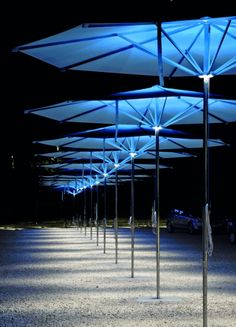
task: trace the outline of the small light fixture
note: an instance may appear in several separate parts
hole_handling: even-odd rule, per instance
[[[117,168],[121,165],[119,163],[115,163],[114,166],[116,168]]]
[[[103,176],[106,177],[108,176],[108,173],[103,173]]]
[[[101,181],[96,181],[95,183],[97,186],[100,182]]]
[[[157,132],[161,130],[163,128],[160,126],[154,126],[151,128],[153,128],[155,132]]]
[[[204,75],[199,75],[199,78],[201,78],[205,80],[203,81],[207,81],[215,75],[209,74],[202,74]]]
[[[131,152],[129,153],[131,157],[132,158],[133,158],[138,154],[135,152]]]

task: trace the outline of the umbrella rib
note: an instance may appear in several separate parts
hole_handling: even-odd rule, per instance
[[[225,63],[220,67],[214,71],[214,75],[217,75],[222,74],[226,71],[236,67],[236,56],[234,56],[234,57],[229,60],[229,61]]]
[[[155,125],[155,119],[153,115],[151,109],[150,111],[151,103],[153,99],[152,98],[149,104],[148,104],[146,109],[143,115],[142,114],[143,118],[142,116],[142,122],[148,126],[152,126]],[[148,112],[151,118],[151,121],[150,118],[149,120],[147,116]]]
[[[168,126],[177,122],[200,111],[203,112],[203,108],[198,105],[199,103],[200,105],[201,101],[195,104],[192,104],[187,101],[183,99],[181,100],[189,105],[189,107],[183,112],[170,119],[169,121],[165,123],[165,127],[166,125]],[[216,115],[212,113],[208,112],[208,116],[209,116],[216,119],[217,120],[222,123],[227,124],[227,121],[224,120]],[[211,103],[210,103],[209,107],[213,104]],[[217,100],[213,102],[217,102]],[[209,109],[210,111],[210,108]]]
[[[108,52],[98,55],[94,57],[89,58],[85,60],[74,63],[63,67],[62,69],[65,70],[72,69],[78,66],[79,66],[92,62],[96,60],[102,59],[114,54],[120,53],[121,52],[126,51],[134,47],[152,56],[156,57],[156,54],[145,48],[140,44],[133,41],[118,34],[115,35],[118,36],[122,39],[126,40],[127,41],[132,43],[128,45],[120,48],[118,49],[112,50]],[[143,44],[144,44],[150,41],[148,40],[149,41],[144,41]]]
[[[144,52],[154,57],[157,57],[157,55],[148,49],[147,49],[141,45],[157,40],[155,39],[157,38],[151,38],[142,42],[138,43],[139,42],[134,42],[132,39],[128,38],[121,34],[117,34],[117,36],[118,36],[122,39],[129,42],[130,43],[135,47]]]
[[[34,44],[16,47],[12,50],[16,52],[19,51],[23,51],[50,47],[63,45],[76,43],[90,41],[113,37],[118,35],[116,34],[118,33],[111,33],[113,34],[103,35],[97,36],[84,38],[74,39],[67,40],[61,41],[48,42],[39,44]]]
[[[213,24],[213,25],[215,28],[216,29],[223,33],[225,32],[225,29],[224,29],[217,25]],[[236,38],[234,34],[233,34],[229,31],[227,31],[227,36],[231,37],[235,42],[235,40]],[[232,23],[233,22],[231,21],[236,19],[236,17],[234,17],[228,20]],[[231,24],[231,28],[234,28],[235,30],[235,26],[232,26],[232,24]]]
[[[161,124],[162,118],[164,114],[165,109],[167,102],[167,97],[165,97],[164,103],[161,110],[159,117],[158,126]]]
[[[83,138],[78,138],[80,139],[76,138],[76,140],[75,140],[61,144],[62,145],[58,145],[60,146],[58,147],[65,146],[78,142],[79,142],[86,139],[84,138],[86,137],[81,137]]]
[[[124,23],[83,23],[81,26],[84,28],[97,28],[112,27],[129,26],[134,26],[136,27],[137,25],[142,26],[151,26],[154,24],[151,22],[144,22],[146,23],[140,22],[126,22]],[[151,28],[147,29],[150,30],[150,29]],[[130,33],[132,33],[131,31]]]
[[[169,76],[170,77],[172,77],[175,72],[177,69],[178,67],[181,70],[186,72],[191,75],[195,76],[199,76],[199,72],[197,72],[186,67],[180,64],[179,64],[172,60],[164,56],[162,57],[163,61],[164,61],[172,66],[176,67],[175,68]]]
[[[125,100],[126,103],[141,117],[139,120],[139,118],[132,115],[133,114],[129,114],[125,112],[124,113],[125,115],[131,118],[132,118],[138,122],[142,123],[144,119],[146,119],[148,124],[149,123],[150,123],[149,125],[150,127],[151,123],[148,119],[147,120],[146,113],[148,111],[148,107],[145,113],[143,114],[136,109],[128,100]]]
[[[198,74],[201,74],[201,71],[199,66],[194,63],[196,62],[192,60],[192,57],[189,58],[178,46],[170,36],[162,29],[162,32],[165,36],[176,49],[182,56],[182,57],[186,59],[189,64],[193,67]],[[191,48],[196,41],[196,40],[200,34],[200,31],[192,43],[188,50],[186,48],[185,52],[189,55],[189,49],[191,49]]]
[[[221,48],[223,43],[226,36],[231,23],[231,20],[229,20],[223,34],[219,44],[216,52],[213,59],[212,58],[212,62],[210,66],[208,74],[210,72],[215,62]]]
[[[117,152],[111,152],[111,154],[114,160],[114,163],[118,164],[117,163],[119,162],[120,152],[119,153]]]
[[[192,111],[194,109],[200,110],[198,104],[202,102],[202,100],[200,100],[196,103],[192,104],[180,97],[180,100],[186,104],[188,105],[187,109],[186,109],[182,112],[176,115],[170,119],[166,122],[165,122],[164,126],[169,126],[169,125],[182,119],[189,115],[193,114],[188,112]]]
[[[65,106],[71,105],[81,102],[79,101],[69,101],[66,103],[57,104],[45,107],[30,109],[24,110],[24,113],[27,114],[36,112],[41,111],[48,110],[52,109],[61,108]]]
[[[167,140],[176,145],[180,147],[181,148],[186,149],[186,147],[176,141],[172,140],[174,139],[166,138]]]
[[[182,21],[174,21],[176,22],[171,22],[171,25],[170,22],[164,23],[162,25],[162,29],[165,29],[169,36],[170,35],[177,34],[184,31],[189,30],[194,27],[196,27],[196,24],[191,21],[188,21],[188,25],[186,27],[186,21],[184,21],[184,26]],[[173,29],[173,25],[175,25],[176,26],[174,30]],[[167,30],[170,28],[171,29],[168,33]]]
[[[61,121],[61,122],[65,122],[69,121],[78,117],[80,117],[84,115],[89,114],[96,111],[103,109],[107,107],[107,105],[102,105],[102,106],[91,109],[75,115],[73,116],[71,116],[62,120]]]
[[[134,47],[133,45],[129,45],[118,49],[114,50],[98,55],[94,57],[89,58],[85,60],[74,63],[63,67],[62,69],[65,70],[72,69],[78,66],[86,64],[94,61],[97,60],[105,58],[111,55],[119,53],[130,49]]]

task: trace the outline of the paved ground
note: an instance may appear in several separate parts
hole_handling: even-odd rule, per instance
[[[103,234],[101,229],[99,236],[99,246],[94,232],[92,240],[88,229],[86,234],[77,228],[53,229],[30,229],[11,231],[0,231],[0,261],[1,265],[0,280],[0,326],[15,327],[49,327],[99,326],[126,327],[179,326],[183,327],[202,326],[202,296],[201,235],[189,235],[185,233],[168,234],[165,230],[161,230],[161,300],[156,302],[155,238],[150,229],[137,229],[135,236],[134,278],[131,278],[130,229],[122,228],[119,232],[119,253],[118,264],[115,263],[114,236],[112,228],[107,230],[107,252],[103,254]],[[225,235],[214,235],[214,254],[209,260],[208,287],[208,327],[236,327],[236,247],[228,243]]]

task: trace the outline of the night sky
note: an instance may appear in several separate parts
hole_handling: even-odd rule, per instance
[[[91,2],[87,2],[80,7],[81,2],[67,1],[61,5],[59,1],[49,6],[47,2],[33,2],[29,5],[22,2],[16,4],[8,3],[2,12],[7,20],[1,21],[2,41],[1,61],[2,95],[3,102],[1,112],[2,154],[1,158],[2,172],[2,200],[1,221],[7,221],[29,219],[34,216],[39,204],[39,198],[43,198],[45,207],[50,203],[49,216],[54,208],[52,203],[60,201],[57,195],[42,192],[38,187],[38,178],[34,163],[33,156],[35,149],[32,144],[33,140],[59,137],[69,132],[78,130],[82,126],[66,125],[60,125],[46,119],[24,116],[24,110],[66,100],[81,99],[92,97],[101,97],[112,92],[147,87],[159,82],[155,77],[113,75],[84,72],[73,72],[61,73],[51,66],[19,53],[12,53],[11,49],[19,45],[58,33],[78,25],[84,22],[112,22],[131,21],[135,22],[162,21],[199,18],[204,16],[219,17],[236,15],[232,1],[224,1],[224,7],[214,1],[191,1],[191,6],[184,6],[183,1],[165,1],[156,1],[155,7],[153,1],[140,4],[135,4],[135,8],[126,8],[126,2],[119,1],[101,2],[95,5]],[[212,207],[220,214],[228,213],[235,214],[234,205],[236,128],[235,123],[230,125],[217,127],[213,126],[210,130],[210,136],[220,138],[232,146],[215,151],[210,151],[210,174]],[[194,210],[201,208],[203,185],[203,164],[201,150],[197,158],[170,162],[173,169],[162,173],[160,182],[161,190],[161,200],[165,209],[175,206],[184,206]],[[211,92],[228,95],[236,98],[235,86],[236,76],[218,76],[211,82]],[[200,79],[191,84],[185,77],[173,80],[165,80],[165,86],[202,91]],[[136,193],[138,203],[141,198],[149,205],[152,192],[152,183],[147,182],[142,185],[138,185]],[[142,198],[143,191],[148,194],[147,199]]]

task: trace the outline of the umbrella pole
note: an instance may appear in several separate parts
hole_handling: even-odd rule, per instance
[[[64,211],[64,189],[61,193],[61,216],[64,221],[64,213],[63,215]]]
[[[92,184],[90,188],[90,192],[91,198],[90,196],[91,203],[91,207],[90,211],[91,209],[90,216],[90,238],[92,241],[92,232],[93,216],[93,189]]]
[[[118,261],[118,173],[116,168],[115,181],[115,217],[114,221],[115,235],[115,262],[117,265]],[[116,101],[116,123],[115,140],[117,143],[118,132],[119,114],[119,104],[117,99]]]
[[[116,181],[115,186],[115,218],[114,222],[115,234],[115,262],[117,265],[118,261],[118,173],[116,168],[115,181]]]
[[[99,244],[99,231],[98,216],[98,208],[99,198],[98,187],[99,187],[97,183],[96,188],[96,196],[97,194],[96,199],[96,231],[97,243],[97,247]]]
[[[209,162],[208,158],[209,154],[208,145],[209,132],[208,115],[208,102],[210,83],[210,77],[205,75],[204,80],[204,109],[203,113],[204,127],[204,138],[203,142],[204,150],[204,198],[203,219],[202,240],[203,260],[202,266],[203,272],[203,327],[207,327],[207,301],[208,271],[208,230],[209,226],[208,225],[208,221],[207,216],[208,218],[209,194]]]
[[[107,213],[107,190],[106,181],[106,177],[104,177],[104,216],[103,223],[104,245],[104,255],[106,252],[106,229]]]
[[[72,227],[76,222],[76,212],[75,197],[75,193],[73,193],[73,210],[72,223],[71,221]]]
[[[156,177],[155,186],[155,210],[154,214],[156,215],[156,298],[160,300],[160,206],[159,201],[160,203],[159,192],[159,129],[155,129],[156,147],[156,156],[155,179]],[[161,23],[160,20],[157,24],[157,46],[158,52],[159,84],[162,86],[164,86],[163,62],[162,57],[162,32]]]
[[[92,241],[92,231],[93,215],[93,195],[92,184],[90,187],[90,217],[89,221],[90,229],[90,238]],[[92,180],[92,151],[90,154],[90,184]]]
[[[159,299],[160,297],[160,206],[159,201],[160,203],[159,192],[159,130],[155,130],[156,146],[156,156],[155,179],[156,177],[155,186],[155,210],[154,214],[156,215],[156,298]]]
[[[85,237],[86,235],[86,189],[84,183],[85,183],[84,176],[84,163],[83,165],[83,169],[82,173],[83,185],[84,186],[83,189],[84,194],[83,197],[83,219],[84,229]]]
[[[86,226],[87,228],[86,213],[86,187],[84,190],[84,232],[86,237],[87,233],[87,229]]]
[[[131,278],[135,277],[134,276],[134,236],[135,232],[134,215],[134,157],[131,157]]]
[[[79,195],[80,199],[80,214],[79,219],[80,229],[81,234],[82,232],[83,224],[82,220],[83,204],[83,193],[82,191]]]

